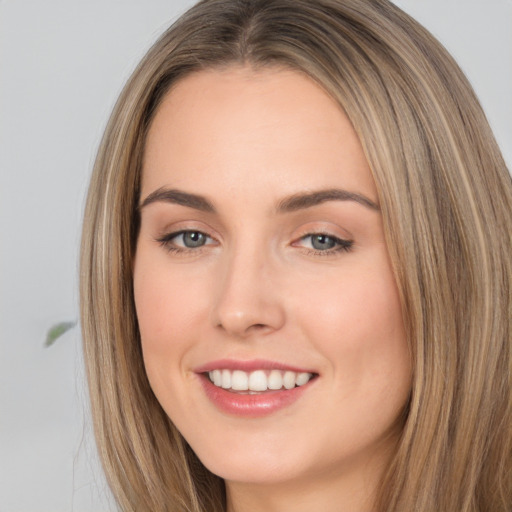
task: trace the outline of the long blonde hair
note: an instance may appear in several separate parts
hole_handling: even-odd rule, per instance
[[[512,311],[512,181],[483,113],[467,80],[443,47],[422,27],[387,0],[203,0],[183,16],[153,46],[129,80],[114,109],[99,150],[91,182],[84,219],[81,260],[81,303],[83,339],[97,443],[109,483],[123,512],[164,511],[219,512],[225,509],[224,482],[206,470],[165,414],[150,389],[143,366],[132,288],[132,264],[138,230],[137,208],[142,158],[147,129],[161,100],[176,81],[197,70],[229,65],[282,66],[302,71],[318,83],[343,107],[359,136],[377,185],[388,247],[401,297],[404,319],[414,362],[413,384],[401,438],[381,486],[376,510],[402,512],[506,512],[511,504],[511,443],[510,350]]]

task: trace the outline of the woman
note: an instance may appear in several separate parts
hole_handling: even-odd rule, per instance
[[[506,511],[510,503],[510,370],[512,183],[474,93],[455,63],[424,29],[386,0],[256,1],[210,0],[199,3],[172,26],[146,55],[120,97],[101,144],[89,192],[82,243],[82,325],[97,440],[110,486],[123,510],[220,510]]]

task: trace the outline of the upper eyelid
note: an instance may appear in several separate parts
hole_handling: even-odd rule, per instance
[[[353,236],[349,233],[339,227],[335,227],[337,228],[321,226],[317,228],[312,227],[296,230],[297,235],[293,237],[296,240],[309,236],[322,235],[328,236],[339,240],[346,241],[352,240]]]
[[[314,236],[325,236],[331,238],[340,243],[348,243],[353,244],[354,242],[351,238],[347,238],[338,236],[327,232],[323,232],[319,231],[320,232],[314,232],[308,233],[297,238],[291,243],[295,243],[298,241],[313,237]]]
[[[196,232],[201,233],[211,238],[218,239],[219,237],[216,230],[201,222],[191,221],[181,221],[179,222],[166,224],[165,227],[160,228],[156,228],[157,238],[176,236],[188,232]]]
[[[170,240],[184,234],[189,233],[199,233],[203,234],[207,238],[214,240],[217,239],[211,235],[207,232],[203,230],[197,229],[178,229],[180,230],[170,231],[165,233],[161,236],[157,237],[159,241],[160,240]]]
[[[322,235],[330,237],[338,240],[345,241],[351,240],[349,239],[351,238],[344,235],[339,235],[332,233],[332,231],[325,229],[320,229],[316,230],[312,229],[313,230],[305,230],[303,233],[296,237],[294,237],[294,240],[299,240],[308,237],[318,235]],[[172,238],[180,235],[185,233],[194,232],[203,234],[209,238],[216,239],[216,237],[211,234],[206,230],[202,229],[190,228],[183,228],[181,229],[171,230],[167,230],[163,232],[161,236],[158,236],[158,238]]]

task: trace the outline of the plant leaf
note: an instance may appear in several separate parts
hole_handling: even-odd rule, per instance
[[[71,329],[76,326],[77,322],[75,321],[68,321],[66,322],[61,322],[56,324],[49,328],[47,332],[45,343],[45,347],[48,347],[54,344],[56,340],[64,334]]]

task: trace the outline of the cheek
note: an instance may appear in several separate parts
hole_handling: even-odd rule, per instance
[[[316,333],[319,339],[325,338],[327,344],[329,339],[334,347],[349,344],[361,345],[361,337],[368,341],[374,340],[383,343],[394,338],[400,339],[404,337],[401,309],[398,292],[390,272],[369,271],[363,272],[354,272],[339,276],[325,276],[323,280],[316,280],[315,285],[295,294],[297,298],[296,307],[300,312],[299,316],[308,320],[302,323]]]
[[[398,291],[390,268],[385,259],[381,258],[370,264],[358,267],[337,276],[325,276],[324,281],[317,281],[315,286],[307,288],[307,302],[304,297],[305,291],[298,295],[296,306],[298,312],[297,319],[306,335],[329,362],[336,377],[335,384],[338,388],[339,396],[356,400],[360,398],[378,405],[381,400],[392,400],[403,401],[410,387],[411,363],[404,327]]]
[[[134,267],[134,297],[145,367],[148,378],[155,393],[160,400],[168,400],[169,379],[177,379],[183,372],[182,361],[190,340],[197,334],[198,318],[204,309],[200,302],[201,292],[196,288],[200,283],[186,279],[181,272],[170,272],[168,263],[166,264],[166,253],[162,259],[140,247]]]
[[[140,332],[143,342],[154,344],[160,342],[166,345],[176,332],[185,332],[195,323],[198,312],[202,307],[200,300],[203,295],[198,288],[199,282],[188,279],[179,272],[170,272],[165,262],[160,263],[157,258],[152,258],[142,249],[138,253],[134,269],[134,293],[135,303]]]

